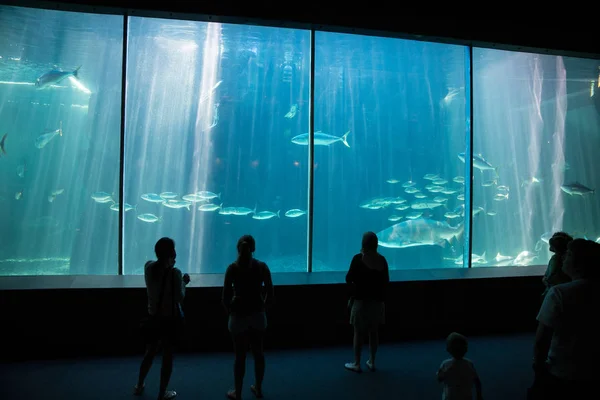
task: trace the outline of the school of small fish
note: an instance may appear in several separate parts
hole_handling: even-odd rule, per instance
[[[173,209],[185,209],[189,211],[212,212],[216,212],[220,215],[227,216],[246,216],[251,215],[251,218],[257,220],[268,220],[276,217],[281,219],[281,210],[273,211],[266,210],[258,211],[256,206],[252,209],[247,207],[233,206],[223,207],[223,202],[221,202],[221,193],[216,193],[209,191],[198,191],[181,196],[175,192],[145,193],[140,196],[141,200]],[[92,193],[91,197],[96,203],[103,204],[110,203],[110,210],[120,212],[120,206],[114,199],[115,195],[100,191]],[[163,218],[153,213],[143,213],[136,216],[138,220],[148,223],[154,223],[161,222]],[[306,211],[299,209],[290,209],[285,212],[284,216],[290,218],[296,218],[306,215]],[[132,205],[125,203],[123,209],[125,213],[129,211],[137,211],[137,205]]]
[[[464,231],[465,201],[465,176],[457,176],[447,179],[433,172],[422,176],[423,185],[412,179],[404,182],[394,177],[387,179],[387,184],[401,187],[402,195],[391,197],[376,197],[362,202],[358,207],[369,210],[394,210],[386,219],[394,224],[377,233],[380,247],[396,249],[432,245],[444,247],[450,246],[452,253],[456,253],[454,246]],[[494,191],[491,198],[496,202],[509,201],[510,187],[499,184],[498,168],[489,163],[481,154],[473,154],[473,168],[480,171],[481,179],[474,171],[474,176],[481,186]],[[486,259],[485,252],[480,255],[473,253],[471,257],[473,264],[485,265],[489,263],[498,266],[514,265],[519,266],[530,265],[538,258],[538,254],[542,249],[538,242],[535,251],[523,250],[514,256],[503,255],[499,253],[491,260]],[[561,185],[560,189],[569,196],[586,196],[595,192],[577,181]],[[472,206],[472,216],[485,215],[492,217],[497,216],[497,211],[490,207]],[[538,177],[530,177],[522,181],[521,188],[542,184],[543,179]],[[443,259],[462,265],[463,261],[462,250],[457,257],[446,257]],[[459,153],[458,157],[460,161],[465,162],[465,153]],[[566,164],[565,169],[570,168]]]

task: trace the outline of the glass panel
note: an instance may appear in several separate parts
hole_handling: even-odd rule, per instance
[[[122,57],[123,17],[1,6],[0,23],[2,30],[0,42],[0,178],[2,182],[0,216],[3,240],[0,249],[0,275],[108,274],[118,274],[118,218],[110,208],[112,195],[118,193],[120,112]]]
[[[314,271],[346,270],[353,255],[360,251],[362,234],[366,231],[377,232],[380,242],[380,252],[386,256],[391,269],[419,269],[463,266],[464,165],[457,156],[465,151],[465,47],[386,38],[317,32],[316,40],[315,121],[316,139],[315,154]]]
[[[472,265],[505,266],[545,265],[552,254],[549,250],[548,241],[553,232],[563,230],[576,237],[586,236],[595,241],[600,233],[600,209],[593,195],[600,179],[596,166],[597,150],[600,146],[600,132],[598,74],[599,61],[555,56],[474,48],[474,154],[481,154],[480,158],[475,158],[474,187],[474,204],[485,210],[473,220],[473,252],[485,257]]]
[[[128,209],[125,216],[124,274],[142,274],[145,261],[154,258],[153,247],[158,237],[169,236],[176,240],[179,268],[188,273],[223,273],[236,256],[236,242],[241,235],[252,234],[256,240],[256,257],[268,263],[273,272],[306,271],[307,151],[291,144],[291,137],[308,127],[309,32],[276,28],[130,17],[129,30],[126,122],[125,199]]]

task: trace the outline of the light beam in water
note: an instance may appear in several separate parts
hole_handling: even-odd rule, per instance
[[[193,144],[194,153],[193,160],[194,168],[191,173],[191,179],[197,191],[202,190],[211,190],[206,185],[211,174],[212,146],[212,129],[216,110],[214,93],[222,82],[218,80],[221,51],[222,27],[220,23],[208,23],[202,53],[202,69],[197,108]],[[199,225],[195,221],[199,214],[195,208],[192,217],[193,221],[190,229],[190,239],[191,243],[203,243],[205,235],[204,225]],[[198,259],[191,253],[204,246],[190,246],[188,259]],[[199,266],[194,266],[195,271],[199,271]]]
[[[567,75],[563,57],[561,56],[556,59],[556,73],[560,80],[556,86],[556,100],[554,113],[555,117],[555,128],[553,136],[553,160],[560,165],[565,165],[564,151],[566,115],[567,109]],[[552,184],[553,188],[552,197],[552,209],[550,214],[552,222],[552,226],[554,230],[562,230],[564,211],[563,197],[560,187],[564,180],[564,171],[559,168],[552,168]]]
[[[81,81],[77,79],[72,76],[69,76],[69,80],[72,85],[77,89],[87,94],[91,94],[92,93]]]
[[[544,123],[541,109],[542,107],[542,90],[544,83],[544,73],[542,63],[538,55],[532,55],[530,60],[531,70],[530,92],[533,103],[533,108],[531,108],[528,117],[528,132],[524,133],[529,137],[528,153],[528,161],[527,176],[522,178],[530,179],[533,177],[538,177],[541,158]],[[535,222],[534,217],[540,212],[545,212],[537,207],[536,200],[540,198],[539,188],[535,185],[525,185],[524,214],[522,220],[522,230],[523,232],[521,249],[526,249],[536,233],[533,228]]]

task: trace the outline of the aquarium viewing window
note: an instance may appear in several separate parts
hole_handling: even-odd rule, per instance
[[[0,174],[4,185],[0,197],[3,239],[0,249],[0,275],[141,275],[157,239],[166,235],[177,241],[177,264],[185,273],[222,274],[235,257],[235,243],[242,234],[252,234],[257,240],[256,256],[277,273],[344,271],[360,248],[362,234],[370,230],[378,234],[380,250],[393,270],[422,270],[482,267],[546,265],[551,255],[547,244],[550,233],[560,230],[595,240],[600,236],[600,205],[593,194],[600,181],[595,164],[595,150],[600,148],[599,60],[511,51],[462,45],[315,30],[0,6],[0,22],[5,33],[0,40]]]

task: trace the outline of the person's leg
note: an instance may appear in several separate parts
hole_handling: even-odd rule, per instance
[[[354,330],[353,347],[354,351],[355,365],[360,366],[361,361],[361,357],[362,347],[364,341],[363,332],[362,328],[358,325],[354,325]]]
[[[160,400],[165,399],[171,398],[175,396],[175,392],[167,392],[167,388],[171,377],[173,366],[173,353],[174,349],[172,343],[168,340],[162,340],[162,362],[160,378],[160,383],[158,399]]]
[[[265,369],[264,340],[264,330],[253,329],[250,333],[250,344],[252,351],[254,360],[255,370],[255,382],[253,391],[257,397],[262,397],[262,385],[264,377]]]
[[[243,332],[233,334],[234,349],[235,353],[234,370],[235,394],[235,399],[241,400],[242,396],[242,390],[245,373],[246,356],[248,348],[248,344],[247,331],[241,331]]]
[[[362,328],[360,324],[355,321],[354,328],[353,346],[354,354],[354,363],[345,363],[345,368],[352,371],[357,372],[361,372],[361,358],[362,346],[364,337],[364,333]]]
[[[375,365],[376,356],[378,348],[379,341],[378,328],[376,325],[369,330],[369,345],[370,351],[369,368],[374,369]]]
[[[143,391],[145,380],[150,370],[155,356],[157,352],[158,346],[158,341],[152,341],[146,345],[146,350],[142,361],[139,370],[138,381],[134,389],[134,394],[141,394]]]

